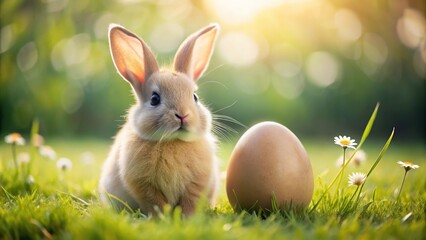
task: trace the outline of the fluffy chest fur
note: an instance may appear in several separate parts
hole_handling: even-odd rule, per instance
[[[169,142],[151,142],[141,139],[135,135],[126,140],[122,146],[124,151],[121,151],[119,159],[120,172],[125,186],[129,189],[143,193],[148,188],[152,188],[160,192],[165,198],[169,204],[176,205],[180,199],[188,190],[192,186],[200,186],[206,188],[211,180],[214,176],[212,171],[214,162],[214,146],[213,142],[203,138],[196,142],[186,142],[178,140]]]

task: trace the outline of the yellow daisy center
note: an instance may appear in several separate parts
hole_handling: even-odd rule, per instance
[[[410,165],[410,166],[414,164],[410,162],[404,162],[405,165]]]
[[[17,133],[13,133],[9,136],[11,136],[12,141],[15,141],[13,142],[17,141],[23,137],[19,134]]]
[[[343,145],[350,145],[351,141],[350,143],[350,140],[346,139],[342,139],[341,141],[340,139],[340,143]]]

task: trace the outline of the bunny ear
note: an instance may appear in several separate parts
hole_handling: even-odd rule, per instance
[[[140,85],[153,73],[158,71],[158,65],[154,56],[147,45],[140,38],[123,27],[112,23],[109,28],[109,40],[111,55],[115,65],[120,75],[131,83],[135,89],[135,91],[140,91]]]
[[[219,24],[212,24],[196,32],[190,36],[182,43],[177,52],[174,61],[174,69],[179,72],[185,73],[186,74],[194,79],[194,81],[198,80],[207,68],[213,51],[219,29]]]

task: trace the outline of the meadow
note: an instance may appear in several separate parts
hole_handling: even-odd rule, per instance
[[[37,1],[7,0],[0,3],[0,239],[273,239],[426,239],[426,110],[426,67],[426,1],[414,0],[388,1],[294,0],[252,1],[230,0],[177,1],[123,0],[59,0]],[[315,181],[313,200],[306,209],[275,209],[268,217],[258,212],[234,212],[226,196],[225,179],[229,158],[236,143],[245,130],[233,121],[223,123],[232,125],[219,130],[219,155],[221,159],[221,187],[217,205],[210,207],[203,203],[192,217],[183,217],[179,209],[167,209],[157,218],[150,218],[138,212],[117,211],[100,203],[97,191],[102,164],[108,153],[118,126],[124,123],[122,116],[134,101],[129,84],[118,75],[110,54],[108,30],[111,23],[119,24],[141,37],[151,48],[162,67],[171,64],[176,51],[187,36],[210,23],[218,23],[221,28],[209,67],[198,83],[200,89],[197,93],[220,121],[233,119],[249,127],[261,121],[275,121],[284,124],[298,136],[306,149],[311,161]],[[342,154],[342,147],[333,143],[334,137],[339,135],[352,137],[366,154],[366,160],[357,165],[355,159],[342,168],[335,163]],[[371,107],[380,101],[381,109],[373,128],[371,120],[363,132]],[[348,176],[356,172],[368,175],[359,186],[348,185]],[[23,145],[5,143],[12,132],[21,133],[27,142]],[[41,140],[31,141],[38,132],[50,148],[38,146]],[[404,168],[399,161],[415,164]],[[347,148],[347,158],[353,155]]]
[[[306,210],[277,210],[268,217],[263,217],[259,214],[246,212],[235,213],[228,202],[225,191],[225,178],[221,178],[221,191],[217,205],[212,208],[202,203],[193,217],[183,217],[178,209],[173,211],[166,208],[165,212],[157,218],[149,218],[138,212],[118,212],[101,204],[97,196],[97,183],[102,165],[113,139],[85,138],[78,139],[58,138],[50,139],[45,135],[45,144],[52,146],[56,153],[55,159],[65,157],[71,160],[72,167],[66,166],[67,170],[57,168],[58,160],[52,160],[40,155],[37,150],[28,143],[24,146],[16,146],[18,160],[26,151],[31,157],[30,162],[22,161],[20,179],[29,163],[31,179],[16,181],[11,146],[3,142],[0,146],[1,159],[0,174],[0,239],[290,239],[407,239],[424,239],[426,226],[425,214],[426,204],[426,181],[424,171],[426,160],[425,142],[400,141],[396,136],[368,179],[356,205],[349,204],[347,209],[341,210],[355,190],[356,186],[347,186],[347,176],[352,172],[362,172],[367,173],[379,155],[386,139],[367,139],[362,148],[368,157],[359,167],[353,164],[347,165],[341,191],[337,191],[333,188],[325,194],[327,188],[339,171],[336,161],[341,154],[341,148],[333,143],[332,135],[330,139],[300,138],[311,159],[315,179],[314,200]],[[221,142],[219,154],[222,160],[221,165],[222,172],[226,171],[228,159],[237,139],[228,139]],[[396,161],[411,161],[421,167],[408,172],[403,189],[398,198],[398,192],[405,171]],[[321,202],[315,206],[320,198]]]

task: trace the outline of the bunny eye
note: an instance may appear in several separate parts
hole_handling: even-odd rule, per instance
[[[160,104],[161,103],[161,99],[159,94],[155,92],[153,92],[151,98],[150,103],[152,106],[156,106]]]
[[[198,102],[198,98],[197,94],[194,93],[193,95],[195,103],[196,102]]]

